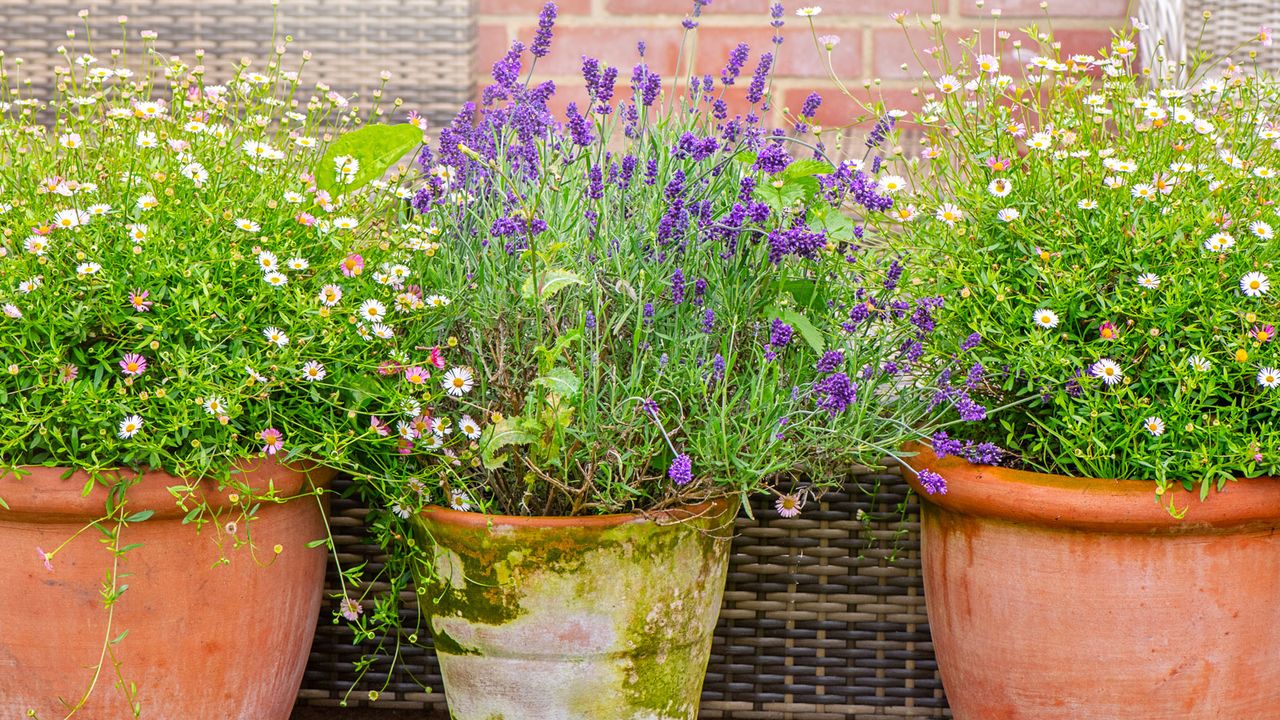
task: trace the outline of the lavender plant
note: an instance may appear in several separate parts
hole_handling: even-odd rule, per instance
[[[940,405],[975,405],[965,386],[968,356],[938,353],[932,338],[941,299],[910,293],[902,261],[864,248],[863,229],[844,212],[849,204],[877,214],[893,204],[853,162],[830,163],[804,136],[764,127],[778,43],[755,56],[740,44],[717,73],[665,79],[649,67],[642,42],[629,72],[582,58],[583,101],[569,103],[563,118],[550,112],[555,85],[533,79],[532,66],[552,42],[554,5],[548,3],[531,49],[517,41],[497,64],[479,104],[467,104],[419,158],[426,180],[413,199],[414,223],[431,242],[427,253],[401,247],[401,262],[454,312],[448,323],[407,321],[393,371],[414,374],[445,371],[397,430],[381,414],[373,423],[388,436],[384,452],[367,456],[369,478],[404,515],[425,503],[447,502],[455,508],[524,515],[573,515],[645,510],[771,490],[788,514],[804,502],[791,480],[802,476],[817,489],[836,481],[829,469],[851,462],[874,464],[930,424]],[[746,81],[748,110],[733,115],[725,98],[728,86]],[[686,34],[696,33],[703,2],[695,2],[685,23]],[[784,22],[780,3],[770,10],[773,28]],[[441,347],[434,369],[424,352]]]

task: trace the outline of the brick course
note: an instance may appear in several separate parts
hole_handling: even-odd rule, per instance
[[[774,83],[775,100],[772,121],[778,122],[785,107],[797,108],[810,91],[820,91],[825,101],[818,120],[827,125],[844,124],[856,119],[857,104],[841,96],[827,76],[825,55],[815,48],[807,19],[794,15],[802,4],[820,4],[824,11],[813,21],[818,34],[841,37],[831,59],[842,82],[862,100],[882,97],[893,106],[913,110],[921,101],[909,91],[922,69],[906,42],[904,31],[888,14],[897,10],[925,16],[936,11],[956,43],[980,23],[990,43],[990,10],[998,7],[1004,15],[1000,26],[1019,38],[1019,29],[1035,22],[1047,12],[1034,0],[924,0],[787,0],[780,63]],[[668,86],[683,33],[680,23],[692,5],[692,0],[558,0],[560,12],[552,54],[538,63],[537,78],[554,80],[566,91],[581,85],[578,69],[581,55],[587,53],[619,66],[623,86],[636,59],[635,42],[644,39],[649,47],[648,63],[665,74]],[[767,0],[714,0],[704,11],[701,26],[684,49],[696,56],[695,71],[718,76],[728,51],[739,42],[749,42],[753,53],[743,73],[749,76],[761,51],[772,51]],[[1109,36],[1107,28],[1124,23],[1136,0],[1058,0],[1048,3],[1053,30],[1067,52],[1095,52]],[[514,38],[529,43],[543,0],[478,0],[480,39],[475,70],[479,86],[486,84],[490,67]],[[912,33],[918,51],[927,46],[923,31]],[[688,54],[680,70],[687,77]]]

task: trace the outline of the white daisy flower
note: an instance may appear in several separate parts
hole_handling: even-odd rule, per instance
[[[111,208],[110,204],[101,203],[90,205],[87,209],[88,214],[92,217],[99,217],[107,215],[111,212]]]
[[[274,287],[282,287],[288,283],[288,278],[282,273],[275,271],[265,273],[263,280]]]
[[[988,183],[988,192],[993,196],[999,198],[1003,198],[1009,195],[1013,188],[1012,183],[1008,180],[1004,178],[997,178]]]
[[[1145,419],[1143,423],[1143,428],[1153,436],[1157,437],[1161,435],[1165,432],[1165,424],[1161,418],[1153,416]]]
[[[295,191],[288,191],[283,194],[284,201],[291,204],[298,204],[303,202],[304,198],[302,194]]]
[[[468,438],[472,440],[478,439],[481,434],[481,429],[471,416],[464,414],[459,420],[458,427],[460,432]]]
[[[949,203],[943,203],[935,213],[935,217],[940,221],[952,226],[963,219],[963,213],[956,205]]]
[[[248,219],[240,218],[235,220],[235,226],[239,229],[246,232],[259,232],[260,226],[258,223]]]
[[[1027,142],[1027,148],[1034,150],[1046,150],[1051,148],[1052,144],[1052,137],[1050,133],[1044,132],[1038,132],[1033,134]]]
[[[322,380],[326,377],[327,372],[323,364],[317,361],[312,360],[305,363],[302,370],[302,379],[306,381],[317,381]]]
[[[1021,216],[1020,211],[1014,208],[1005,208],[998,211],[997,216],[998,219],[1003,222],[1008,223],[1018,220]]]
[[[1104,358],[1098,361],[1091,366],[1089,371],[1092,376],[1102,379],[1104,383],[1110,386],[1119,382],[1123,379],[1124,374],[1119,365],[1112,360]]]
[[[211,396],[203,403],[203,408],[208,414],[216,416],[225,414],[227,409],[225,400],[216,396]]]
[[[129,439],[134,437],[141,429],[143,425],[143,421],[139,415],[134,414],[127,416],[120,421],[117,434],[120,439]]]
[[[1273,389],[1280,385],[1280,370],[1269,367],[1261,367],[1257,375],[1257,382],[1264,388],[1269,389]]]
[[[1145,273],[1137,277],[1137,284],[1144,289],[1154,290],[1159,288],[1161,280],[1155,273]]]
[[[87,213],[77,210],[72,209],[58,212],[54,218],[52,224],[55,228],[62,229],[73,229],[81,226],[85,224],[89,221],[90,217]]]
[[[424,298],[424,303],[428,306],[434,308],[441,308],[451,304],[451,299],[446,296],[440,295],[431,295]]]
[[[327,284],[320,289],[319,296],[320,302],[327,307],[332,307],[336,306],[343,296],[343,291],[341,287],[335,284]]]
[[[289,337],[282,331],[275,327],[268,327],[263,332],[264,337],[271,343],[278,347],[282,348],[289,344]]]
[[[125,227],[129,231],[129,236],[133,243],[140,244],[147,239],[149,232],[149,227],[144,224],[130,224]]]
[[[101,265],[95,262],[85,262],[77,265],[76,272],[81,276],[89,276],[98,274],[101,270]]]
[[[1131,190],[1133,197],[1149,201],[1154,199],[1158,193],[1152,184],[1141,183],[1134,186]]]
[[[159,205],[158,201],[154,195],[150,194],[141,195],[136,202],[137,208],[141,210],[148,210],[153,209]]]
[[[1213,365],[1206,359],[1198,355],[1192,355],[1188,360],[1188,364],[1194,371],[1202,373],[1210,371]]]
[[[1203,244],[1204,249],[1211,252],[1223,252],[1234,246],[1235,240],[1231,234],[1223,232],[1219,232],[1209,237]]]
[[[375,299],[368,299],[361,304],[358,313],[361,321],[376,322],[382,321],[386,316],[386,309],[384,304]]]
[[[43,280],[42,276],[35,276],[27,280],[20,282],[18,286],[19,291],[23,294],[29,294],[42,286]]]
[[[1250,225],[1250,232],[1260,239],[1267,240],[1272,239],[1274,235],[1272,227],[1268,223],[1261,221],[1256,221]]]
[[[822,12],[822,8],[819,6],[813,6],[809,7],[803,7],[796,10],[796,15],[802,17],[814,17],[818,15]]]
[[[199,163],[193,162],[183,166],[180,170],[180,173],[198,187],[202,186],[209,179],[209,172]]]
[[[246,372],[253,383],[264,384],[269,383],[269,378],[256,371],[252,366],[245,366]]]
[[[257,261],[262,271],[267,272],[273,271],[278,269],[279,264],[277,256],[273,253],[269,251],[263,251],[258,254]]]
[[[374,323],[371,328],[373,334],[380,339],[388,340],[394,338],[394,330],[385,324],[379,323]]]
[[[1056,327],[1059,323],[1059,317],[1054,311],[1046,309],[1038,309],[1034,315],[1034,320],[1035,324],[1042,328],[1051,329]]]
[[[7,303],[2,306],[3,314],[10,319],[19,319],[23,318],[23,314],[17,306],[11,303]]]
[[[1270,288],[1268,276],[1256,271],[1245,274],[1240,280],[1239,284],[1242,292],[1249,297],[1260,297],[1266,294]]]
[[[286,260],[286,265],[290,270],[297,271],[303,271],[309,269],[309,261],[301,257],[294,257]]]
[[[1082,199],[1077,203],[1077,207],[1082,210],[1095,210],[1098,206],[1097,201],[1092,199]]]
[[[359,223],[355,218],[347,217],[333,218],[332,225],[335,229],[347,230],[355,229]]]
[[[450,395],[456,397],[461,397],[473,388],[473,377],[472,372],[469,368],[461,367],[455,367],[446,372],[442,380],[442,388]]]

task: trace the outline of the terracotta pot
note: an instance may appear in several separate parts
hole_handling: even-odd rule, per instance
[[[262,502],[250,521],[241,516],[245,501],[236,506],[208,480],[196,488],[223,517],[199,530],[187,523],[168,488],[189,483],[161,472],[150,472],[126,492],[128,513],[154,510],[151,518],[129,525],[121,534],[121,544],[142,544],[123,555],[118,572],[127,588],[115,604],[109,636],[128,635],[112,646],[124,680],[137,685],[136,699],[144,720],[211,718],[222,720],[287,720],[300,685],[320,605],[327,554],[324,548],[307,549],[306,542],[325,537],[324,512],[312,495],[281,504]],[[53,557],[51,572],[36,549],[52,550],[86,524],[104,515],[107,492],[100,484],[86,497],[80,496],[87,477],[80,472],[62,480],[62,469],[34,467],[26,477],[0,475],[0,495],[11,509],[0,509],[0,544],[6,559],[0,566],[0,608],[8,615],[0,636],[0,706],[10,718],[35,710],[40,718],[62,718],[89,688],[108,633],[108,617],[99,592],[113,559],[98,530],[88,530]],[[247,465],[239,480],[261,492],[272,483],[279,497],[291,497],[328,481],[330,473],[292,471],[272,461]],[[97,720],[134,718],[108,659],[88,700],[75,717]],[[235,519],[235,540],[252,539],[252,546],[236,547],[224,523]]]
[[[721,605],[736,503],[719,502],[655,514],[565,518],[491,516],[432,507],[417,517],[414,525],[435,561],[420,580],[422,609],[429,615],[451,717],[456,720],[689,720],[695,719],[714,629]]]
[[[1186,518],[1177,520],[1156,500],[1154,483],[1065,477],[974,465],[953,457],[938,459],[923,449],[912,465],[933,469],[947,480],[947,494],[928,496],[913,479],[922,501],[922,552],[929,623],[947,696],[956,720],[1227,720],[1280,719],[1280,478],[1232,482],[1203,502],[1190,492],[1169,493]]]

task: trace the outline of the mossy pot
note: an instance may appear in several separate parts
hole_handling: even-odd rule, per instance
[[[415,530],[433,562],[420,569],[421,605],[430,622],[451,717],[455,720],[694,720],[723,593],[737,502],[719,501],[657,513],[565,518],[496,516],[430,507],[414,518]]]

